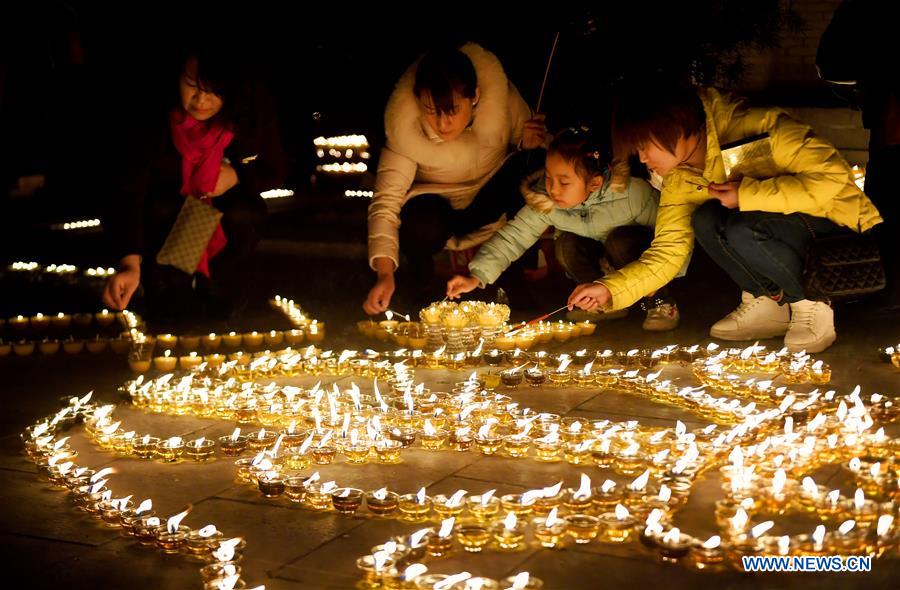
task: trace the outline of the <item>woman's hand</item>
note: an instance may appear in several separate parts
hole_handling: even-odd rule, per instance
[[[740,182],[734,181],[726,183],[710,183],[708,187],[708,191],[711,197],[718,199],[726,208],[735,209],[739,207],[739,192]]]
[[[571,310],[576,306],[586,311],[596,311],[611,300],[611,294],[607,287],[601,283],[588,283],[578,285],[573,291],[568,299],[568,309]]]
[[[535,149],[543,146],[547,138],[547,129],[545,123],[545,114],[537,114],[531,119],[525,122],[523,129],[523,133],[521,142],[522,148],[526,150]]]
[[[119,270],[107,280],[103,294],[104,304],[113,309],[122,310],[127,307],[140,282],[140,257],[136,255],[128,255],[121,260]]]
[[[462,294],[470,292],[479,286],[480,286],[480,280],[475,277],[465,277],[457,274],[448,281],[446,294],[448,298],[453,299],[457,298]]]
[[[219,174],[213,191],[202,196],[211,197],[216,197],[220,196],[238,184],[238,178],[235,169],[229,164],[223,162],[220,166]]]

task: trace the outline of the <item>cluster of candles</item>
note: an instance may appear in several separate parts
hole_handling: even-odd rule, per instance
[[[94,469],[78,466],[75,461],[79,454],[68,446],[68,437],[58,438],[59,431],[79,420],[90,421],[102,407],[90,403],[90,394],[81,398],[71,397],[67,406],[52,416],[31,426],[21,436],[26,454],[36,464],[39,477],[50,484],[51,489],[66,491],[70,496],[76,508],[99,520],[106,526],[121,530],[124,535],[136,539],[140,546],[157,549],[167,555],[182,555],[203,563],[200,572],[205,590],[230,590],[247,587],[241,575],[241,561],[246,542],[240,537],[228,538],[212,524],[196,530],[181,523],[189,513],[190,508],[163,520],[154,509],[152,500],[148,499],[138,504],[129,496],[115,498],[110,485],[110,478],[115,472],[112,468]],[[258,586],[253,590],[264,590],[265,586]]]
[[[130,349],[132,340],[129,333],[125,332],[114,338],[108,338],[97,334],[93,338],[83,339],[70,335],[62,340],[54,336],[62,335],[73,326],[80,330],[94,326],[103,329],[108,328],[116,322],[125,323],[125,316],[120,313],[112,313],[105,309],[97,313],[84,313],[68,314],[61,312],[55,315],[47,315],[40,313],[30,316],[20,315],[6,319],[0,319],[0,330],[7,326],[14,335],[30,334],[33,338],[19,338],[12,342],[0,341],[0,358],[13,353],[18,356],[30,356],[36,351],[46,356],[54,355],[62,350],[69,354],[77,354],[86,349],[92,353],[99,353],[111,348],[116,354],[124,354]]]
[[[155,336],[144,334],[139,317],[126,311],[124,316],[133,345],[128,363],[134,373],[145,373],[152,368],[161,372],[170,372],[178,368],[186,370],[209,367],[216,368],[231,361],[233,365],[243,366],[249,364],[254,355],[251,350],[266,355],[271,354],[268,348],[285,348],[291,352],[291,347],[306,341],[310,343],[319,343],[325,339],[325,323],[308,318],[304,311],[292,301],[277,295],[269,302],[273,309],[282,312],[295,328],[288,330],[253,331],[242,333],[232,331],[224,334],[210,333],[206,336],[161,334]],[[265,346],[266,350],[258,351]]]
[[[741,566],[741,556],[763,554],[795,555],[856,554],[879,556],[897,551],[899,531],[895,521],[898,493],[897,440],[887,437],[877,423],[897,419],[895,404],[877,393],[863,399],[858,388],[843,397],[830,390],[801,393],[788,388],[825,366],[805,356],[753,346],[745,350],[671,346],[655,351],[603,352],[578,351],[570,356],[490,351],[473,359],[464,354],[462,364],[514,365],[498,373],[499,385],[515,387],[504,374],[534,370],[570,375],[567,384],[578,384],[579,374],[592,387],[611,387],[683,408],[717,423],[690,431],[679,421],[674,428],[642,427],[636,421],[614,422],[542,413],[521,407],[488,383],[492,369],[457,383],[447,392],[431,391],[416,381],[414,367],[453,366],[439,354],[402,351],[387,353],[345,351],[339,355],[314,349],[261,354],[247,362],[229,361],[217,367],[201,364],[178,378],[171,373],[146,381],[140,376],[122,387],[136,406],[159,412],[205,416],[263,425],[263,430],[247,435],[238,430],[218,440],[220,451],[236,459],[237,478],[272,498],[284,498],[311,509],[358,515],[364,506],[371,516],[434,524],[409,537],[391,540],[398,546],[381,547],[356,562],[370,587],[419,588],[515,587],[508,581],[429,574],[412,562],[447,555],[457,544],[468,553],[490,548],[515,551],[533,540],[544,547],[557,547],[565,541],[623,543],[636,539],[668,563],[680,562],[704,571]],[[609,479],[596,488],[584,474],[577,489],[556,486],[496,497],[493,490],[471,497],[463,489],[449,495],[399,494],[384,487],[373,492],[322,481],[319,472],[308,474],[310,465],[329,465],[340,452],[350,464],[398,462],[402,451],[417,442],[425,450],[469,451],[595,466],[634,480],[623,485]],[[685,503],[697,476],[716,467],[721,470],[724,499],[716,504],[715,515],[719,533],[703,541],[672,526],[673,513]],[[137,438],[111,419],[114,406],[87,407],[81,399],[69,411],[84,416],[87,433],[98,443],[117,451],[116,442],[128,443],[137,457]],[[255,382],[257,378],[309,374],[349,374],[381,377],[366,394],[357,385],[306,388]],[[52,423],[44,421],[26,432],[26,450],[44,448],[48,474],[74,459],[64,440],[43,437]],[[794,512],[813,515],[822,522],[812,533],[772,535],[774,518],[754,525],[750,519]],[[818,467],[843,463],[859,485],[850,498],[813,480]],[[703,387],[677,387],[656,373],[640,373],[673,362],[688,363]],[[176,460],[192,446],[179,439],[155,440],[150,436],[142,450],[166,461]],[[793,365],[808,376],[794,381],[787,375]],[[748,373],[764,374],[767,380],[742,379]],[[704,390],[735,394],[734,399],[714,396]],[[774,386],[771,380],[782,377],[786,385]]]

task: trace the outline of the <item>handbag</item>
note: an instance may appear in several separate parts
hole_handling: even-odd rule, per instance
[[[876,292],[886,287],[886,277],[877,242],[871,233],[860,234],[848,232],[833,236],[814,239],[808,254],[804,274],[806,293],[808,298],[837,300],[846,299]]]
[[[186,197],[176,220],[156,258],[157,263],[164,265],[171,265],[190,275],[194,274],[216,228],[220,222],[223,214],[211,205],[195,197]]]

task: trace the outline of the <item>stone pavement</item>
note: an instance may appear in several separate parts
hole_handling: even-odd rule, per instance
[[[24,587],[84,589],[155,588],[179,590],[200,587],[197,563],[144,549],[74,509],[64,493],[48,490],[22,452],[18,435],[27,425],[58,410],[60,396],[81,395],[92,389],[99,400],[121,402],[116,388],[131,376],[121,360],[108,355],[0,358],[4,403],[0,419],[0,528],[4,568],[12,580],[26,580]],[[418,525],[315,513],[292,506],[285,500],[270,500],[234,480],[234,466],[223,459],[203,466],[185,462],[173,466],[116,457],[92,447],[77,427],[71,431],[81,464],[96,467],[110,465],[118,471],[110,481],[116,494],[152,499],[160,514],[176,513],[189,503],[195,507],[184,523],[196,528],[212,522],[227,534],[247,537],[244,567],[249,587],[264,583],[268,589],[350,589],[357,579],[354,560],[395,533],[416,530]],[[665,584],[673,589],[718,586],[725,588],[876,588],[894,587],[900,568],[897,561],[878,560],[868,574],[700,575],[680,566],[665,566],[639,544],[619,547],[595,544],[554,551],[534,548],[508,553],[493,551],[474,556],[460,554],[429,564],[436,571],[467,571],[498,578],[524,569],[545,580],[548,589],[621,588]],[[430,494],[465,489],[476,493],[495,488],[500,492],[551,485],[561,479],[571,486],[583,470],[598,484],[608,475],[601,470],[444,451],[439,453],[411,450],[404,453],[404,462],[395,466],[337,464],[321,469],[323,478],[335,478],[339,484],[372,489],[388,483],[392,489],[411,493],[426,485]],[[260,304],[235,320],[233,329],[261,325],[284,327],[266,311],[265,298],[275,293],[296,297],[308,310],[328,323],[327,348],[379,348],[378,343],[358,338],[353,322],[363,317],[359,307],[371,277],[354,263],[271,256],[246,271]],[[708,326],[731,308],[737,295],[712,268],[693,272],[691,283],[675,289],[684,320],[674,333],[654,334],[640,331],[641,312],[635,311],[626,319],[600,324],[596,336],[547,347],[553,349],[658,347],[671,343],[706,343]],[[900,391],[900,372],[876,359],[875,348],[900,340],[900,324],[895,317],[879,316],[862,304],[841,307],[837,316],[839,339],[831,349],[817,356],[833,366],[833,388],[846,393],[859,383],[865,393],[879,392],[894,396]],[[675,419],[701,425],[693,415],[613,391],[518,388],[509,394],[523,405],[560,414],[627,420],[671,426]],[[233,423],[147,414],[122,406],[118,411],[128,428],[168,435],[210,436],[232,431]],[[713,533],[711,505],[720,495],[717,474],[697,483],[687,506],[678,513],[675,524],[699,537]],[[515,319],[526,319],[559,306],[570,286],[556,279],[534,285],[535,310],[516,307],[516,293],[511,294]],[[435,389],[468,375],[419,370],[416,377]],[[812,530],[810,522],[797,523],[800,531]],[[674,367],[665,370],[676,376],[683,370]],[[768,341],[769,348],[780,348],[778,341]]]

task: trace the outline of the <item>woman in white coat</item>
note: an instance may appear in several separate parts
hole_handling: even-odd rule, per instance
[[[395,289],[394,274],[400,264],[400,252],[406,257],[410,292],[421,292],[433,278],[433,255],[445,247],[459,250],[481,243],[524,205],[518,186],[522,177],[543,164],[543,153],[527,158],[523,151],[543,147],[547,138],[542,114],[535,117],[510,80],[496,56],[472,42],[459,47],[435,49],[415,62],[398,82],[388,102],[385,114],[386,145],[380,156],[373,199],[368,212],[368,261],[378,277],[363,306],[369,315],[386,311]]]

